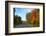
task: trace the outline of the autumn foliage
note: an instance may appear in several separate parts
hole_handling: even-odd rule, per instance
[[[28,23],[31,24],[35,25],[39,25],[39,9],[35,9],[30,12],[26,14],[26,18]]]

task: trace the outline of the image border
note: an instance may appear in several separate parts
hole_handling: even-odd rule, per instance
[[[30,34],[35,33],[33,34],[38,33],[44,33],[45,31],[45,3],[43,3],[37,2],[39,3],[35,2],[26,2],[22,1],[24,2],[20,1],[5,1],[5,35],[12,35],[23,34]],[[9,2],[12,3],[21,3],[32,4],[42,4],[43,6],[43,31],[40,31],[28,32],[16,33],[9,33],[8,24],[9,23],[8,20],[8,12],[9,14],[8,10],[9,12],[8,8],[8,4]]]

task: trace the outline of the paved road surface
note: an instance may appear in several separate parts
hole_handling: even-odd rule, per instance
[[[20,24],[15,26],[17,27],[15,28],[21,28],[28,27],[32,27],[32,25],[30,24]]]

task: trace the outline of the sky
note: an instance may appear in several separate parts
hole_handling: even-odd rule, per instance
[[[16,15],[20,16],[22,21],[26,21],[26,13],[32,12],[30,11],[33,9],[29,8],[15,8],[15,15]]]

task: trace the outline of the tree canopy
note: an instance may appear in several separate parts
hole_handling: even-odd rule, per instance
[[[14,15],[14,24],[16,25],[21,23],[21,17],[16,15],[15,17]]]
[[[28,23],[31,24],[39,24],[39,9],[35,9],[30,12],[26,14],[26,18]]]

